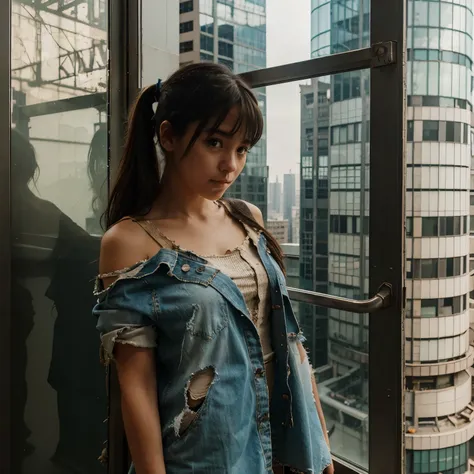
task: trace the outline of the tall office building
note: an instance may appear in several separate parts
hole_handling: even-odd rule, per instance
[[[311,85],[300,85],[301,99],[301,129],[300,198],[300,282],[301,288],[328,294],[328,142],[329,118],[329,83],[313,80]],[[300,306],[300,322],[304,329],[307,340],[307,347],[311,355],[312,362],[315,367],[325,366],[328,360],[328,309],[305,304]]]
[[[469,241],[471,134],[472,98],[471,89],[473,1],[451,2],[408,1],[407,45],[408,49],[407,85],[408,107],[406,222],[406,283],[407,295],[405,355],[406,363],[406,421],[407,473],[461,474],[468,471],[469,442],[474,436],[474,407],[471,403],[471,370],[473,355],[469,342],[469,294],[471,289],[469,271]],[[312,151],[302,145],[301,178],[315,187],[307,195],[302,185],[301,210],[301,267],[308,288],[317,289],[324,275],[316,276],[315,269],[327,257],[327,289],[330,294],[359,299],[368,297],[368,241],[370,148],[369,143],[369,77],[368,70],[335,75],[302,88],[302,142],[318,136],[326,128],[330,137],[327,158],[315,143]],[[367,440],[368,316],[329,309],[328,314],[328,355],[333,377],[321,390],[323,403],[335,428],[333,436],[352,460],[367,466],[366,446]],[[343,2],[317,1],[312,12],[312,56],[316,57],[369,46],[369,1]],[[308,116],[309,105],[325,82],[330,90],[328,115],[313,114],[313,121]],[[313,176],[327,160],[327,182]],[[315,223],[312,242],[309,230],[311,216]]]
[[[289,226],[288,240],[291,244],[293,241],[293,231],[292,233],[293,219],[292,210],[295,205],[296,201],[296,175],[293,173],[284,174],[283,181],[283,219],[288,220]]]
[[[268,189],[269,187],[268,210],[269,218],[278,219],[282,217],[282,183],[278,181],[278,176],[275,182],[269,182]]]
[[[471,128],[471,176],[470,189],[471,193],[470,196],[470,261],[469,265],[470,281],[470,312],[474,311],[474,132]],[[474,345],[474,331],[470,331],[470,343]]]
[[[237,74],[266,67],[266,0],[246,0],[236,3],[223,0],[186,0],[180,2],[180,65],[203,61],[209,61],[224,64]],[[267,217],[267,183],[268,171],[266,155],[266,135],[260,141],[252,150],[244,170],[227,194],[227,196],[247,200],[257,205],[261,210],[266,221]],[[255,90],[262,112],[266,115],[266,101],[265,88]]]

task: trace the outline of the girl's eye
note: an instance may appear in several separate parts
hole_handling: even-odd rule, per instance
[[[248,154],[250,151],[249,147],[243,146],[245,147],[241,147],[238,149],[238,153],[241,154]]]
[[[216,138],[211,138],[207,140],[207,142],[210,147],[217,148],[222,147],[222,141]]]

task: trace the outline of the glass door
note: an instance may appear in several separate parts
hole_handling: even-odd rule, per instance
[[[124,70],[131,67],[121,41],[128,43],[133,53],[133,29],[124,28],[135,16],[126,14],[135,2],[109,2],[105,0],[54,1],[36,0],[1,2],[1,32],[5,33],[0,64],[2,108],[2,138],[1,169],[2,191],[0,238],[4,247],[1,291],[2,313],[1,417],[2,441],[1,472],[32,474],[104,473],[107,469],[107,426],[108,410],[106,374],[99,361],[99,340],[91,310],[95,302],[93,291],[102,232],[101,217],[107,201],[110,169],[109,150],[122,143],[129,88],[135,93],[137,79],[128,81]],[[113,109],[115,120],[108,120]]]
[[[11,472],[25,473],[102,473],[105,468],[97,461],[105,445],[107,408],[104,371],[98,360],[99,342],[94,332],[95,321],[89,315],[93,304],[92,283],[96,273],[101,231],[100,216],[107,199],[107,106],[108,6],[106,0],[90,0],[77,2],[12,1],[11,87],[12,99],[11,141],[11,262],[11,355]]]

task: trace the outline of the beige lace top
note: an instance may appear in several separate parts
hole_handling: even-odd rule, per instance
[[[269,297],[269,284],[266,270],[261,262],[257,251],[258,237],[258,233],[246,225],[247,237],[242,245],[222,256],[208,256],[204,257],[210,264],[231,278],[242,293],[251,318],[256,327],[260,337],[265,362],[267,363],[271,358],[273,354],[271,344],[271,337],[270,333],[271,329],[269,316],[271,309]]]

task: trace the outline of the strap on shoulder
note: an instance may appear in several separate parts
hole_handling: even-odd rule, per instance
[[[164,236],[155,225],[151,221],[134,219],[132,220],[141,227],[144,231],[154,242],[158,244],[160,248],[173,248],[173,242]]]
[[[222,200],[223,202],[228,204],[231,212],[235,212],[240,213],[253,222],[257,223],[249,207],[246,202],[240,199],[231,198],[227,198]]]

